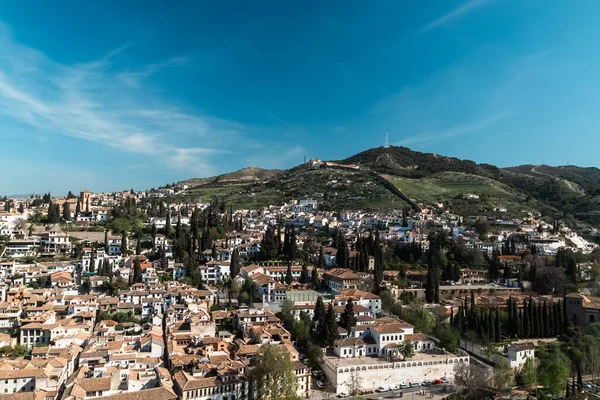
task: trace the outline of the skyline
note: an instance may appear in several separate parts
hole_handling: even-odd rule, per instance
[[[594,149],[600,145],[600,136],[595,131],[594,106],[600,103],[600,83],[595,76],[600,56],[593,39],[600,31],[595,21],[600,4],[583,0],[574,8],[560,2],[479,0],[436,2],[431,7],[387,1],[367,5],[356,2],[284,4],[278,2],[217,4],[181,1],[174,7],[169,2],[89,2],[63,1],[52,4],[32,0],[27,10],[16,2],[5,2],[0,13],[0,138],[3,144],[0,168],[10,172],[0,177],[0,193],[7,194],[93,190],[146,189],[189,178],[216,175],[253,165],[265,168],[287,168],[300,164],[303,158],[341,159],[384,143],[384,133],[388,132],[390,144],[504,167],[523,164],[599,166]]]

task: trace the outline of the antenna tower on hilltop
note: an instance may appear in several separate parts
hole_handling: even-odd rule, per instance
[[[385,138],[384,148],[389,148],[388,134],[387,132],[384,134]]]

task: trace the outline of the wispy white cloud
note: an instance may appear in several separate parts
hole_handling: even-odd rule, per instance
[[[435,29],[455,20],[458,19],[469,12],[475,9],[485,5],[492,2],[494,0],[468,0],[465,4],[434,20],[430,22],[421,29],[417,34],[421,34],[431,30]]]
[[[185,65],[190,61],[187,57],[170,58],[164,62],[143,66],[138,71],[122,70],[119,66],[119,57],[135,43],[129,42],[110,52],[100,59],[76,65],[67,65],[53,61],[37,50],[20,44],[14,40],[8,27],[0,23],[0,120],[13,120],[28,124],[44,135],[64,135],[128,153],[145,155],[161,162],[167,167],[199,174],[214,173],[211,158],[238,142],[247,128],[240,124],[165,104],[140,82],[161,71]]]
[[[503,112],[497,112],[487,117],[473,121],[468,122],[462,125],[453,127],[436,132],[427,132],[407,137],[395,143],[395,145],[404,146],[411,146],[415,145],[424,146],[430,145],[458,137],[473,134],[491,126],[495,123],[503,119],[507,114]]]

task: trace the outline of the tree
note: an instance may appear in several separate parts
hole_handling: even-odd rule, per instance
[[[236,248],[233,252],[231,257],[230,268],[230,278],[233,279],[240,273],[241,267],[241,263],[240,259],[239,250]]]
[[[76,205],[75,214],[75,218],[76,220],[78,216],[81,212],[81,206],[79,201],[77,201]]]
[[[278,251],[278,246],[273,227],[269,225],[266,230],[261,243],[260,253],[259,256],[261,260],[265,261],[270,260],[276,258]]]
[[[122,233],[121,244],[121,254],[123,255],[127,255],[128,253],[127,234],[127,233],[124,229]]]
[[[320,286],[320,282],[316,266],[314,266],[311,272],[311,285],[313,290],[317,290]]]
[[[536,369],[535,362],[533,358],[527,358],[527,359],[519,375],[519,379],[524,388],[529,389],[535,384],[536,376]]]
[[[473,393],[479,388],[485,387],[485,371],[474,363],[457,363],[454,367],[454,383],[468,392]]]
[[[168,206],[167,209],[166,214],[165,233],[166,238],[169,238],[171,231],[170,212],[170,206]]]
[[[349,254],[348,246],[346,241],[344,237],[343,237],[340,232],[339,237],[340,237],[336,255],[336,261],[337,267],[342,268],[348,268]]]
[[[141,253],[141,244],[142,240],[141,235],[141,231],[138,231],[136,234],[136,255],[140,255]]]
[[[415,354],[414,347],[413,343],[409,340],[405,340],[400,346],[399,350],[405,360],[412,358]]]
[[[291,266],[291,262],[288,262],[287,267],[287,269],[285,279],[286,284],[290,285],[291,284],[293,280]]]
[[[476,221],[474,226],[475,232],[479,235],[480,239],[484,239],[487,235],[489,231],[490,227],[489,221],[480,219]]]
[[[339,325],[345,329],[349,331],[355,326],[357,322],[356,317],[354,313],[354,304],[352,299],[350,298],[347,302],[344,310],[340,317],[340,321]]]
[[[337,327],[336,317],[334,312],[334,308],[332,304],[329,304],[327,311],[326,318],[324,323],[325,329],[326,327],[325,346],[331,347],[334,343],[338,336]]]
[[[93,248],[92,248],[91,252],[90,261],[89,265],[88,270],[90,273],[94,273],[95,271],[95,252]]]
[[[313,319],[313,321],[319,323],[323,322],[326,316],[326,310],[321,296],[318,296],[316,303],[315,308]]]
[[[281,314],[283,323],[289,328],[293,326],[294,324],[294,316],[293,314],[294,302],[287,298],[285,299],[284,299],[280,306],[281,310]]]
[[[143,281],[142,271],[141,264],[139,257],[136,257],[135,261],[134,262],[134,266],[133,283],[142,283]]]
[[[255,389],[255,398],[260,398],[293,400],[298,398],[296,393],[297,387],[297,379],[295,373],[295,369],[290,359],[290,356],[283,346],[268,344],[261,346],[255,358],[255,366],[252,372],[252,379]]]
[[[309,279],[308,274],[308,269],[305,263],[302,266],[301,274],[300,275],[299,279],[299,283],[303,284],[307,284]]]
[[[564,382],[568,377],[569,371],[567,366],[556,361],[552,361],[541,365],[539,371],[539,381],[549,393],[558,396],[564,391]]]
[[[65,202],[63,206],[63,213],[62,215],[64,220],[67,221],[71,221],[71,215],[70,204],[67,202]]]
[[[506,389],[509,387],[511,387],[514,381],[514,372],[507,358],[503,357],[497,357],[495,362],[496,366],[494,369],[493,380],[493,384],[495,388],[502,390]]]

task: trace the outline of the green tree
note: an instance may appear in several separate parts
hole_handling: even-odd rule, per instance
[[[88,270],[90,273],[94,273],[95,271],[96,264],[95,259],[95,249],[92,248],[91,251],[90,261]]]
[[[134,264],[133,283],[142,283],[143,281],[143,275],[142,271],[141,264],[139,257],[136,257]]]
[[[285,279],[286,284],[290,285],[291,284],[293,280],[291,266],[291,262],[288,261],[287,265],[287,269]]]
[[[308,269],[305,263],[303,263],[301,273],[299,279],[299,283],[303,284],[307,284],[309,280],[308,273]]]
[[[321,296],[318,296],[316,303],[315,308],[313,319],[313,321],[319,323],[323,322],[326,316],[326,310]]]
[[[64,220],[67,221],[71,221],[71,215],[70,204],[67,202],[66,201],[63,205],[63,213],[62,215]]]
[[[261,243],[260,253],[259,255],[261,260],[265,261],[275,259],[278,253],[278,246],[277,241],[275,236],[275,232],[273,227],[269,225],[266,230]]]
[[[568,378],[569,374],[569,360],[565,358],[562,362],[559,360],[543,360],[539,368],[538,379],[539,377],[539,383],[544,387],[547,392],[555,396],[558,396],[564,393],[565,386],[565,382]]]
[[[317,270],[316,266],[314,266],[311,272],[311,285],[313,290],[316,290],[320,288],[320,281]]]
[[[230,275],[231,279],[234,279],[240,273],[241,267],[241,262],[239,254],[239,250],[236,248],[233,252],[231,257],[230,268]]]
[[[519,375],[519,379],[524,388],[529,389],[536,383],[536,371],[535,360],[532,358],[527,358],[526,362],[521,370]]]
[[[349,331],[355,326],[357,321],[354,312],[354,304],[352,299],[349,299],[347,303],[343,312],[340,317],[340,321],[339,325],[345,329]]]
[[[294,317],[293,312],[294,306],[294,302],[287,298],[286,297],[281,304],[281,314],[283,323],[288,327],[292,327],[294,324]]]
[[[414,344],[409,340],[406,340],[400,345],[399,350],[405,360],[411,359],[415,354]]]
[[[278,399],[293,400],[298,399],[296,392],[298,383],[295,373],[295,369],[290,359],[290,356],[283,346],[266,344],[260,347],[259,351],[254,360],[255,365],[251,372],[252,376],[252,380],[255,386],[255,398],[270,399],[274,400]]]
[[[334,343],[338,336],[336,317],[334,312],[334,308],[331,303],[327,309],[326,318],[323,325],[324,325],[326,332],[326,336],[324,337],[325,341],[325,346],[331,347]]]
[[[122,232],[121,245],[121,254],[123,255],[127,255],[128,253],[127,233],[127,232],[128,231],[123,230]]]

